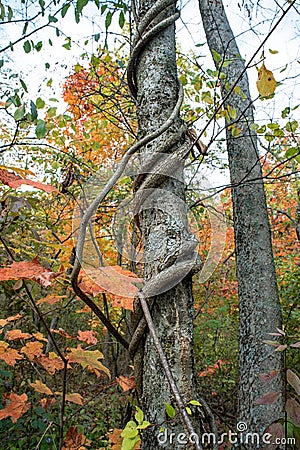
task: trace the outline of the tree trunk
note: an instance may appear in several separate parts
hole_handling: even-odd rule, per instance
[[[165,177],[148,197],[140,208],[138,225],[142,233],[144,244],[144,278],[148,280],[168,267],[179,253],[183,242],[195,239],[188,231],[187,213],[185,201],[185,187],[183,181],[183,160],[172,177]],[[175,26],[172,24],[154,36],[143,49],[136,59],[135,72],[137,91],[137,110],[139,137],[143,137],[160,127],[168,118],[172,112],[177,101],[179,85],[177,75],[175,44]],[[191,275],[186,275],[178,284],[168,291],[156,296],[154,305],[151,312],[156,331],[183,399],[187,401],[196,398],[193,368],[193,304]],[[142,400],[142,408],[148,421],[157,426],[143,433],[142,449],[152,450],[159,447],[157,437],[162,423],[167,431],[160,439],[163,448],[172,449],[183,448],[177,441],[178,434],[185,432],[178,413],[175,420],[163,424],[166,419],[165,403],[176,405],[151,336],[147,331],[134,360],[136,380]],[[179,115],[170,129],[149,144],[141,153],[143,164],[159,147],[160,153],[165,152],[171,153],[178,149],[186,139],[185,132],[171,145],[167,144],[183,125]],[[168,1],[169,6],[164,7],[151,23],[151,27],[175,13],[175,2]],[[138,11],[137,28],[147,12],[156,2],[152,0],[142,0]]]
[[[216,68],[227,76],[222,82],[222,99],[226,98],[224,107],[235,108],[238,119],[226,122],[227,145],[232,191],[236,255],[236,262],[240,315],[239,340],[239,384],[238,393],[239,407],[238,416],[240,421],[245,422],[250,432],[262,433],[274,421],[283,416],[284,405],[283,390],[283,362],[281,353],[272,351],[271,346],[262,343],[263,339],[270,339],[266,333],[276,332],[276,327],[281,328],[281,311],[278,296],[275,270],[273,258],[270,229],[256,135],[249,127],[253,122],[253,109],[249,89],[249,84],[243,60],[240,56],[238,48],[221,0],[199,0],[200,10],[208,45],[215,61]],[[281,395],[278,400],[271,405],[256,405],[254,400],[270,391],[279,391]],[[269,372],[276,369],[281,371],[275,380],[270,383],[260,381],[258,374]],[[229,91],[241,74],[243,74],[237,84],[241,90],[235,90],[227,97]],[[239,129],[240,133],[238,137],[234,137],[230,124]],[[228,66],[222,67],[224,60],[233,60]],[[247,449],[257,448],[256,445],[247,444]]]

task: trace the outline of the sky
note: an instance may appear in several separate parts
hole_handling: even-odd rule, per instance
[[[3,71],[8,68],[21,77],[28,87],[29,92],[28,97],[34,99],[40,96],[47,102],[47,98],[54,97],[60,99],[58,112],[64,112],[66,107],[61,100],[62,84],[77,61],[82,62],[82,54],[90,56],[105,37],[104,17],[91,1],[84,10],[80,23],[76,25],[72,6],[68,11],[64,19],[60,19],[51,29],[42,30],[32,37],[35,43],[42,41],[44,46],[40,52],[33,51],[25,55],[22,42],[15,46],[13,53],[9,50],[5,53]],[[278,87],[273,101],[256,102],[256,119],[258,123],[267,120],[280,120],[281,110],[287,106],[294,106],[300,103],[299,74],[300,48],[299,44],[300,14],[293,8],[288,16],[280,25],[268,40],[265,46],[265,63],[268,69],[272,70],[277,81],[283,81],[282,85]],[[239,7],[238,3],[227,0],[225,5],[229,20],[237,39],[241,54],[247,62],[255,51],[280,15],[282,7],[286,7],[287,2],[280,0],[265,0],[250,8],[250,0],[241,1],[245,7]],[[206,41],[196,0],[182,0],[181,5],[181,16],[176,25],[178,43],[182,52],[195,51],[203,57],[199,58],[205,68],[214,68],[207,46],[197,47],[195,45]],[[8,24],[1,27],[0,36],[0,48],[19,37],[24,24]],[[116,17],[112,23],[108,40],[109,48],[119,47],[123,39]],[[251,94],[255,99],[258,94],[256,88],[257,70],[253,64],[248,72]],[[226,172],[224,176],[220,174],[216,177],[217,183],[228,180],[228,176]],[[71,49],[67,50],[62,46],[68,42],[67,37],[72,37]],[[13,9],[18,8],[19,0],[7,2]],[[58,39],[55,30],[56,26],[63,32]],[[52,85],[46,89],[44,84],[52,78]],[[92,36],[101,33],[98,44]],[[34,12],[29,2],[29,16]],[[196,125],[199,131],[204,124],[200,123]],[[300,107],[294,114],[299,117]],[[255,62],[260,63],[260,53]],[[28,31],[31,31],[32,24],[28,24]],[[49,69],[44,68],[46,63],[50,65]],[[37,24],[45,22],[44,17]],[[51,38],[52,45],[48,44]]]

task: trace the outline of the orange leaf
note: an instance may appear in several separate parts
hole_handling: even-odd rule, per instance
[[[78,430],[76,426],[75,427],[71,427],[67,430],[64,445],[61,450],[85,450],[85,446],[90,446],[90,442],[82,433],[78,433]]]
[[[26,339],[28,339],[33,336],[32,335],[28,333],[24,333],[19,329],[13,329],[15,330],[11,330],[6,333],[6,339],[9,340]]]
[[[68,401],[76,404],[81,405],[83,404],[83,400],[82,396],[78,393],[74,393],[70,394],[66,394],[66,401]],[[56,395],[62,396],[62,393],[60,392],[55,392]]]
[[[34,337],[38,340],[46,342],[48,341],[41,332],[36,332],[38,333],[33,333],[32,336]]]
[[[53,186],[36,181],[20,177],[19,175],[15,175],[14,173],[2,168],[0,168],[0,179],[3,184],[7,185],[12,188],[16,189],[22,185],[29,185],[41,190],[42,190],[48,193],[55,191],[57,189]]]
[[[27,356],[30,361],[33,361],[34,358],[37,357],[41,356],[43,353],[43,345],[41,342],[35,341],[33,342],[27,342],[25,346],[21,348],[21,353],[23,353]]]
[[[61,296],[50,294],[45,297],[42,298],[37,301],[37,305],[42,304],[40,303],[45,303],[49,305],[52,305],[58,302],[64,297],[67,297],[65,296]]]
[[[20,314],[15,315],[17,316],[11,316],[5,319],[0,319],[0,327],[3,327],[8,323],[12,321],[15,321],[22,317],[22,315]]]
[[[84,331],[78,330],[78,334],[77,339],[81,341],[85,342],[90,345],[94,345],[98,343],[98,340],[93,331],[89,330]]]
[[[102,353],[98,350],[90,351],[82,349],[79,344],[76,349],[74,348],[70,348],[69,361],[71,364],[72,362],[79,363],[84,368],[90,368],[97,369],[106,373],[110,377],[109,369],[104,366],[98,359],[103,359],[104,357]]]
[[[49,397],[45,398],[44,398],[39,401],[39,402],[44,410],[46,411],[49,407],[56,403],[56,399]]]
[[[117,382],[123,390],[125,392],[130,390],[136,388],[136,384],[135,381],[134,376],[128,377],[120,375],[120,377],[115,379]]]
[[[122,429],[117,429],[115,428],[112,433],[108,434],[109,439],[112,444],[113,444],[112,449],[115,450],[121,450],[121,449],[123,438],[121,437]]]
[[[0,341],[0,359],[4,360],[8,365],[14,366],[16,362],[16,360],[20,360],[24,357],[18,353],[18,351],[13,349],[9,347],[9,344],[3,341]]]
[[[48,395],[53,395],[52,391],[43,383],[39,380],[34,381],[36,382],[30,383],[30,386],[37,392]]]
[[[5,268],[0,268],[0,281],[12,280],[21,279],[30,279],[40,284],[45,287],[50,285],[52,279],[60,275],[60,273],[53,272],[45,268],[38,262],[37,257],[31,261],[13,262],[12,265]]]
[[[42,365],[47,372],[52,375],[55,374],[56,371],[61,370],[64,368],[64,363],[54,352],[50,352],[48,357],[43,355],[37,358],[36,361],[37,362]]]
[[[130,271],[122,269],[120,266],[107,266],[105,267],[100,267],[96,269],[86,271],[86,275],[84,278],[84,284],[80,286],[83,290],[92,286],[92,294],[99,293],[104,291],[122,297],[130,297],[134,298],[138,291],[136,284],[142,284],[143,280]],[[91,284],[87,281],[89,277],[94,282]],[[98,288],[95,287],[95,284]]]
[[[17,422],[20,417],[25,414],[30,407],[30,403],[26,401],[28,400],[27,394],[18,395],[13,393],[9,393],[5,399],[5,405],[4,409],[0,410],[0,420],[5,418],[10,417],[13,423]]]
[[[73,337],[66,332],[66,331],[61,328],[57,329],[58,330],[54,329],[51,329],[52,332],[60,335],[66,338],[70,339],[74,339],[74,337]]]

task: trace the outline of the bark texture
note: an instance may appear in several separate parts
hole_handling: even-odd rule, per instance
[[[237,44],[229,23],[221,0],[199,0],[200,11],[209,48],[220,54],[221,62],[215,60],[216,68],[225,73],[226,79],[222,83],[222,98],[226,99],[224,107],[229,106],[236,109],[237,119],[231,122],[242,131],[238,137],[233,137],[229,122],[226,123],[227,144],[232,191],[236,255],[236,262],[240,315],[239,340],[239,367],[238,412],[239,420],[246,423],[249,431],[262,434],[271,423],[283,416],[284,403],[283,394],[283,368],[282,353],[272,351],[271,347],[262,343],[263,339],[269,339],[267,332],[276,332],[276,327],[281,328],[281,311],[278,295],[269,224],[261,167],[255,133],[249,129],[253,121],[253,109],[249,89],[249,84],[244,62],[240,55]],[[255,399],[270,391],[281,391],[281,397],[271,405],[259,406],[255,404]],[[257,375],[277,369],[282,370],[272,383],[262,383]],[[228,92],[242,73],[241,77],[237,84],[241,89],[242,95],[231,92],[227,99]],[[233,60],[229,66],[221,67],[224,60]],[[255,445],[247,444],[246,449],[258,448]]]
[[[167,178],[160,182],[159,188],[142,206],[143,211],[139,213],[139,226],[142,232],[144,243],[145,271],[144,276],[146,280],[161,272],[172,263],[184,242],[193,238],[188,231],[187,212],[185,201],[182,164],[177,170],[174,178]],[[178,84],[175,47],[175,26],[172,24],[157,34],[142,51],[136,62],[137,110],[139,137],[147,135],[165,122],[173,110],[178,96]],[[193,357],[193,304],[191,276],[187,276],[178,285],[157,297],[152,310],[152,315],[156,331],[183,399],[187,401],[197,397],[194,390]],[[147,333],[135,357],[134,363],[139,392],[142,398],[142,407],[147,420],[158,425],[143,433],[142,449],[150,450],[159,448],[157,437],[162,423],[166,420],[165,402],[175,405],[169,386],[151,337]],[[185,138],[184,134],[170,148],[170,137],[183,125],[179,116],[173,126],[140,152],[143,163],[160,147],[160,152],[171,152],[180,147]],[[172,431],[176,435],[160,447],[172,450],[183,447],[176,442],[176,437],[185,430],[179,419],[171,424],[164,424],[168,437]],[[151,6],[157,2],[153,0],[142,0],[140,4],[137,27]],[[151,26],[175,13],[175,2],[156,17]],[[187,444],[184,448],[191,448]]]

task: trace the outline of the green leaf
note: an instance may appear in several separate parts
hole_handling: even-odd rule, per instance
[[[196,400],[192,400],[187,403],[190,404],[194,406],[200,406],[198,407],[202,406],[200,402]]]
[[[276,54],[279,52],[276,50],[269,49],[269,52],[272,54]]]
[[[14,114],[14,119],[17,121],[21,120],[24,117],[25,113],[25,106],[23,105],[18,108],[17,109]]]
[[[186,410],[189,415],[192,415],[192,411],[187,405]]]
[[[34,102],[31,99],[30,104],[31,113],[32,121],[35,121],[37,118],[38,117],[37,108]]]
[[[66,3],[62,8],[61,13],[62,18],[64,18],[70,6],[70,3]]]
[[[141,424],[137,426],[137,429],[142,429],[140,430],[145,429],[147,428],[152,425],[151,424],[150,422],[144,420]]]
[[[5,9],[3,4],[1,2],[0,4],[0,20],[1,20],[3,21],[5,17]]]
[[[35,48],[38,53],[42,48],[43,44],[42,41],[40,41],[35,45],[34,49]]]
[[[48,69],[50,68],[50,64],[48,63],[49,62],[45,63],[45,68]]]
[[[66,40],[67,42],[61,46],[68,50],[71,50],[71,40],[70,38],[66,38]]]
[[[233,127],[231,131],[232,132],[232,136],[235,137],[239,137],[241,133],[241,129],[238,127]]]
[[[47,112],[49,118],[55,117],[57,112],[57,107],[50,107]]]
[[[43,120],[39,119],[38,122],[37,126],[35,130],[36,137],[39,139],[44,138],[47,132],[47,131],[45,123]]]
[[[4,60],[2,60],[4,59],[0,60],[0,70],[2,68],[4,64]]]
[[[296,147],[291,147],[286,151],[285,156],[287,158],[293,157],[295,155],[299,153],[300,149],[300,148]]]
[[[295,119],[294,121],[288,122],[285,127],[288,132],[293,132],[291,133],[295,132],[298,127],[298,123]]]
[[[20,83],[23,88],[24,89],[27,94],[28,92],[27,85],[25,83],[22,79],[20,79]]]
[[[83,9],[87,4],[89,0],[77,0],[76,7],[77,10],[79,14],[81,14]]]
[[[29,24],[29,22],[27,21],[24,26],[23,28],[22,35],[25,35]]]
[[[135,446],[139,439],[139,438],[137,435],[136,437],[132,439],[124,438],[122,443],[121,450],[133,450]]]
[[[54,23],[58,22],[58,19],[55,17],[51,15],[49,15],[48,18],[49,23]]]
[[[11,7],[10,6],[6,7],[8,8],[8,21],[10,22],[12,19],[13,15],[13,11]]]
[[[31,46],[30,41],[26,40],[23,45],[23,50],[24,48],[25,53],[29,53],[31,50]]]
[[[286,118],[290,113],[290,107],[286,107],[286,109],[285,107],[283,111],[282,109],[281,116],[282,118]]]
[[[59,37],[60,35],[60,31],[57,27],[56,29],[56,36]]]
[[[123,11],[121,11],[119,17],[119,25],[121,29],[123,28],[125,23],[125,19]]]
[[[221,63],[222,68],[225,68],[232,64],[233,60],[232,59],[228,59],[228,60],[223,61],[222,65]]]
[[[107,4],[106,6],[105,4],[101,6],[101,15],[104,13],[107,8]]]
[[[137,406],[137,411],[135,415],[135,419],[140,425],[143,422],[144,418],[144,414],[142,410],[138,407]]]
[[[138,436],[138,430],[133,428],[126,427],[122,432],[121,435],[124,438],[132,439]]]
[[[42,100],[39,96],[36,101],[36,106],[39,110],[40,109],[44,108],[45,104],[44,100]]]
[[[216,52],[213,48],[212,51],[212,55],[215,62],[219,62],[221,61],[221,57],[218,52]]]
[[[113,16],[111,12],[109,10],[108,12],[105,19],[105,26],[106,30],[108,29],[111,24],[112,20],[112,16]]]
[[[167,403],[165,403],[166,412],[167,414],[171,419],[175,417],[176,413],[176,412],[173,406]]]

